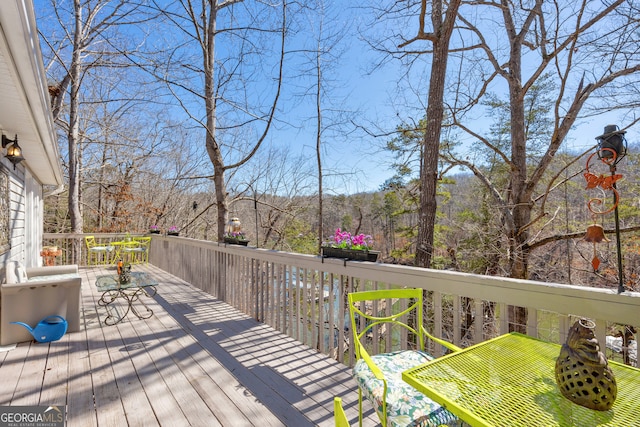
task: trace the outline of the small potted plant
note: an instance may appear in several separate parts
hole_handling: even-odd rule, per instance
[[[131,280],[131,264],[127,263],[123,263],[123,261],[119,260],[117,264],[117,266],[118,280],[121,285],[128,284]]]
[[[170,226],[167,231],[167,235],[174,236],[179,236],[179,232],[178,227],[174,226]]]
[[[159,226],[155,225],[151,225],[149,228],[149,233],[152,234],[160,234],[160,230]]]
[[[246,246],[248,245],[249,240],[247,240],[243,232],[239,231],[241,232],[231,232],[225,233],[224,240],[225,243],[232,244],[236,244]]]
[[[328,257],[339,258],[347,260],[358,260],[375,262],[380,252],[371,250],[373,242],[372,236],[363,234],[351,235],[351,233],[343,231],[337,227],[335,234],[331,237],[331,241],[322,245],[321,249],[323,257]]]

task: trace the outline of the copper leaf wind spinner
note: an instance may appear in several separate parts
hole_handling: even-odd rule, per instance
[[[595,272],[598,270],[600,265],[600,260],[597,255],[596,244],[603,242],[609,242],[605,235],[603,227],[596,222],[596,215],[603,215],[614,211],[618,204],[619,196],[614,184],[624,176],[620,174],[614,174],[607,176],[603,174],[598,175],[590,171],[590,165],[591,159],[598,153],[594,153],[587,159],[586,170],[584,176],[587,182],[586,189],[599,189],[604,192],[609,191],[613,192],[613,205],[607,208],[605,198],[596,197],[589,200],[587,204],[588,209],[593,215],[594,223],[587,228],[586,234],[583,240],[593,244],[593,256],[591,264]],[[596,206],[602,206],[604,209],[597,209]]]

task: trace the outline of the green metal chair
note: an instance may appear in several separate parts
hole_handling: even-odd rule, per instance
[[[348,294],[349,308],[352,332],[357,361],[353,369],[353,374],[359,388],[359,420],[362,427],[363,412],[362,407],[363,395],[371,402],[383,426],[458,426],[461,422],[451,413],[402,380],[401,375],[403,371],[425,363],[434,358],[424,349],[428,339],[450,351],[460,351],[459,347],[429,334],[423,326],[423,298],[421,289],[398,289],[357,292]]]
[[[123,244],[122,248],[123,256],[127,259],[129,263],[133,264],[148,263],[148,253],[150,245],[151,237],[135,237],[129,242]]]
[[[334,397],[334,421],[335,427],[350,427],[348,419],[344,410],[342,406],[342,400],[338,397]]]
[[[115,249],[113,245],[108,245],[98,244],[96,241],[95,236],[85,236],[85,242],[87,249],[87,263],[89,266],[94,265],[105,265],[109,263],[111,254]]]

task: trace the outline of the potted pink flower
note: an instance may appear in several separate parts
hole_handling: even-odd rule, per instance
[[[178,227],[174,226],[170,226],[167,231],[167,235],[174,236],[179,236],[179,231]]]
[[[224,243],[232,244],[236,244],[246,246],[248,245],[249,240],[247,240],[243,232],[241,231],[237,231],[239,232],[229,232],[225,233],[224,238]]]
[[[323,257],[330,257],[339,258],[347,260],[376,261],[380,251],[375,251],[371,250],[373,244],[373,240],[372,236],[363,234],[353,235],[349,232],[343,231],[338,227],[328,243],[323,244],[321,248]]]

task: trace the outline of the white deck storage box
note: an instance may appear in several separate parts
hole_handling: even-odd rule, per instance
[[[9,323],[16,321],[23,322],[33,327],[46,316],[57,315],[64,317],[68,323],[67,333],[80,331],[81,281],[77,265],[29,268],[25,269],[15,262],[9,262],[6,267],[6,281],[1,285],[0,304],[0,345],[4,345],[33,340],[33,336],[22,326]]]

